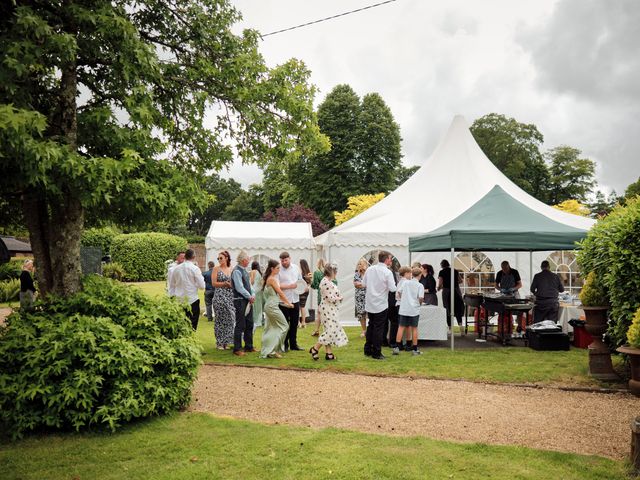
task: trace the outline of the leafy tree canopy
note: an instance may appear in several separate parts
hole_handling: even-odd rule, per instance
[[[312,227],[312,232],[314,236],[322,234],[329,229],[321,220],[315,211],[309,208],[299,204],[297,204],[290,207],[281,207],[276,209],[275,212],[266,212],[263,217],[263,221],[274,222],[310,222]]]
[[[570,199],[571,200],[566,200],[558,204],[553,206],[555,208],[559,210],[577,215],[584,216],[588,216],[590,212],[589,208],[582,204],[576,200]]]
[[[87,2],[66,0],[58,2],[41,1],[0,3],[0,51],[4,52],[0,70],[0,155],[2,159],[0,198],[14,205],[20,198],[39,272],[41,290],[68,295],[80,288],[79,246],[85,215],[107,218],[125,226],[163,217],[182,218],[196,204],[208,199],[196,183],[200,175],[228,164],[235,155],[262,166],[295,159],[326,149],[326,140],[320,133],[313,109],[314,88],[308,85],[309,70],[295,59],[269,69],[257,49],[258,33],[247,29],[240,35],[232,34],[231,27],[241,16],[226,0],[128,0]]]
[[[196,211],[191,214],[187,223],[187,227],[192,231],[201,235],[205,235],[208,231],[212,221],[223,219],[225,210],[243,190],[240,184],[233,179],[223,179],[216,173],[205,176],[200,186],[203,191],[202,195],[206,196],[209,200],[209,205],[200,211]]]
[[[585,202],[595,183],[594,179],[595,171],[595,164],[592,160],[585,158],[579,158],[581,151],[575,148],[567,146],[559,146],[548,151],[544,154],[548,158],[550,178],[547,195],[548,201],[553,204],[557,204],[569,200],[576,200],[580,202]]]
[[[633,198],[638,195],[640,195],[640,177],[636,182],[632,183],[627,187],[625,191],[624,198],[628,200],[629,199]]]
[[[334,212],[335,221],[335,225],[339,225],[358,215],[377,203],[385,197],[385,193],[381,193],[373,195],[364,195],[352,196],[348,198],[348,208],[341,212]]]

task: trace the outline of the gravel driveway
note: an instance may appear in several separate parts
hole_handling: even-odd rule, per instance
[[[328,427],[391,435],[418,436],[454,441],[526,446],[532,448],[598,455],[619,460],[629,454],[630,420],[640,413],[640,400],[628,394],[616,393],[612,394],[564,391],[552,388],[532,388],[453,381],[383,377],[316,371],[299,371],[231,366],[203,365],[194,389],[194,400],[190,410],[274,424],[279,423],[319,428]]]

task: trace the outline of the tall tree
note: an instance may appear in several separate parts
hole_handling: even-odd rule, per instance
[[[321,130],[331,141],[331,150],[327,153],[303,159],[290,174],[291,182],[295,184],[300,201],[318,212],[323,221],[329,225],[334,223],[333,212],[345,210],[348,197],[353,195],[387,193],[395,188],[397,175],[401,165],[400,132],[391,112],[379,94],[373,93],[365,95],[362,101],[349,85],[337,85],[327,96],[318,108],[318,123]]]
[[[314,89],[308,85],[309,72],[301,62],[293,60],[269,70],[258,51],[258,32],[247,30],[236,36],[230,28],[241,16],[226,0],[171,0],[17,1],[0,3],[0,51],[4,52],[0,68],[0,155],[3,159],[0,180],[0,195],[10,203],[20,195],[43,291],[68,295],[80,289],[80,239],[87,210],[125,224],[187,212],[193,202],[204,197],[194,181],[207,170],[217,170],[231,161],[234,149],[242,159],[263,165],[308,154],[323,144],[313,112]],[[211,110],[215,113],[211,129],[205,128],[205,118]]]
[[[262,185],[255,184],[250,186],[248,190],[242,190],[238,196],[226,207],[222,218],[225,220],[240,221],[259,221],[265,212],[263,200],[264,192]]]
[[[356,172],[358,183],[354,190],[358,194],[368,194],[387,193],[396,187],[395,175],[401,164],[401,139],[399,126],[395,121],[389,108],[379,94],[371,93],[364,96],[362,100],[359,117],[358,140],[358,150],[356,160]]]
[[[208,196],[211,200],[205,208],[201,211],[195,211],[191,214],[187,223],[187,227],[192,231],[201,235],[206,235],[213,220],[222,220],[226,209],[235,199],[243,191],[241,185],[233,179],[223,179],[217,174],[213,173],[205,177],[199,185],[203,191],[203,195]]]
[[[640,178],[638,178],[638,180],[633,183],[632,183],[626,188],[624,196],[625,200],[628,200],[636,196],[636,195],[640,195]]]
[[[595,183],[594,179],[595,171],[595,164],[592,160],[585,158],[580,158],[581,151],[575,148],[567,146],[560,146],[550,150],[545,153],[549,164],[549,170],[550,178],[548,187],[547,198],[550,204],[556,205],[568,200],[576,200],[584,204]]]
[[[395,184],[396,188],[403,184],[405,182],[415,173],[419,170],[420,166],[414,166],[406,167],[400,164],[397,169],[395,175]]]
[[[543,136],[534,124],[524,124],[500,114],[492,113],[475,120],[470,129],[476,141],[487,156],[503,173],[515,183],[530,194],[543,201],[547,201],[545,187],[548,178],[548,174],[540,148],[544,140]]]

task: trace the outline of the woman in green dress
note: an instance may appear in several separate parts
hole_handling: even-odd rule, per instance
[[[280,288],[278,280],[278,274],[280,270],[280,265],[278,261],[274,260],[270,260],[264,275],[264,280],[262,291],[264,303],[265,323],[262,339],[261,358],[282,358],[281,352],[284,352],[284,340],[289,330],[289,326],[288,322],[279,308],[279,302],[289,308],[294,308]]]
[[[259,262],[253,261],[251,265],[250,277],[250,281],[255,297],[255,301],[252,308],[252,316],[254,324],[254,330],[263,325],[263,306],[262,283],[263,280]]]

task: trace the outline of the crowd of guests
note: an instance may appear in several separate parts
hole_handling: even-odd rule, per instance
[[[281,358],[285,352],[303,350],[298,341],[298,328],[304,328],[307,320],[306,304],[311,287],[317,289],[319,306],[316,318],[316,328],[312,335],[318,337],[315,344],[308,351],[314,360],[318,360],[320,348],[325,348],[325,360],[336,360],[332,348],[347,345],[348,339],[338,319],[338,307],[342,299],[336,283],[337,267],[333,264],[325,265],[323,259],[318,262],[316,272],[312,273],[306,260],[301,259],[299,266],[292,262],[289,252],[282,252],[277,260],[270,260],[263,274],[259,263],[254,261],[249,269],[250,258],[246,252],[240,251],[233,267],[229,251],[222,251],[217,255],[218,264],[209,261],[207,270],[201,273],[195,262],[195,254],[193,250],[178,253],[174,262],[169,265],[167,276],[167,290],[169,295],[184,300],[188,305],[187,314],[193,329],[197,329],[200,310],[199,289],[205,290],[206,318],[213,322],[217,350],[231,350],[235,356],[244,356],[248,353],[257,352],[253,342],[253,336],[257,326],[263,326],[260,356],[264,358]]]
[[[189,305],[188,313],[193,329],[197,329],[200,310],[198,290],[205,289],[206,318],[213,322],[217,349],[230,350],[239,357],[258,350],[254,346],[253,337],[256,327],[263,326],[260,356],[264,358],[281,358],[285,352],[303,350],[298,341],[298,329],[306,326],[308,315],[306,308],[310,291],[318,290],[318,306],[312,336],[318,339],[308,352],[314,360],[318,360],[323,347],[326,361],[336,359],[333,348],[347,345],[348,339],[339,321],[338,310],[343,298],[337,283],[337,266],[319,259],[314,273],[304,258],[294,264],[288,252],[282,252],[277,260],[270,260],[263,274],[259,262],[251,262],[247,252],[239,252],[233,267],[229,251],[222,251],[217,255],[218,264],[209,261],[207,270],[202,274],[196,264],[193,249],[178,254],[168,271],[168,295],[184,299]],[[379,251],[377,264],[371,265],[363,258],[357,263],[353,278],[356,317],[360,323],[365,355],[375,359],[385,359],[381,347],[390,347],[395,356],[405,349],[415,355],[423,354],[418,347],[418,325],[421,305],[438,305],[437,291],[441,291],[443,305],[447,312],[447,324],[451,332],[451,309],[458,325],[462,326],[464,303],[461,287],[462,277],[460,270],[453,269],[447,260],[442,260],[437,278],[432,265],[415,263],[411,266],[398,266],[389,252]],[[557,293],[563,291],[562,282],[544,261],[541,272],[533,278],[531,290],[536,296],[535,318],[551,319],[558,309]],[[519,273],[505,261],[496,276],[495,288],[504,294],[518,297],[522,283]],[[525,327],[518,316],[518,331]],[[450,300],[453,274],[453,306]]]

